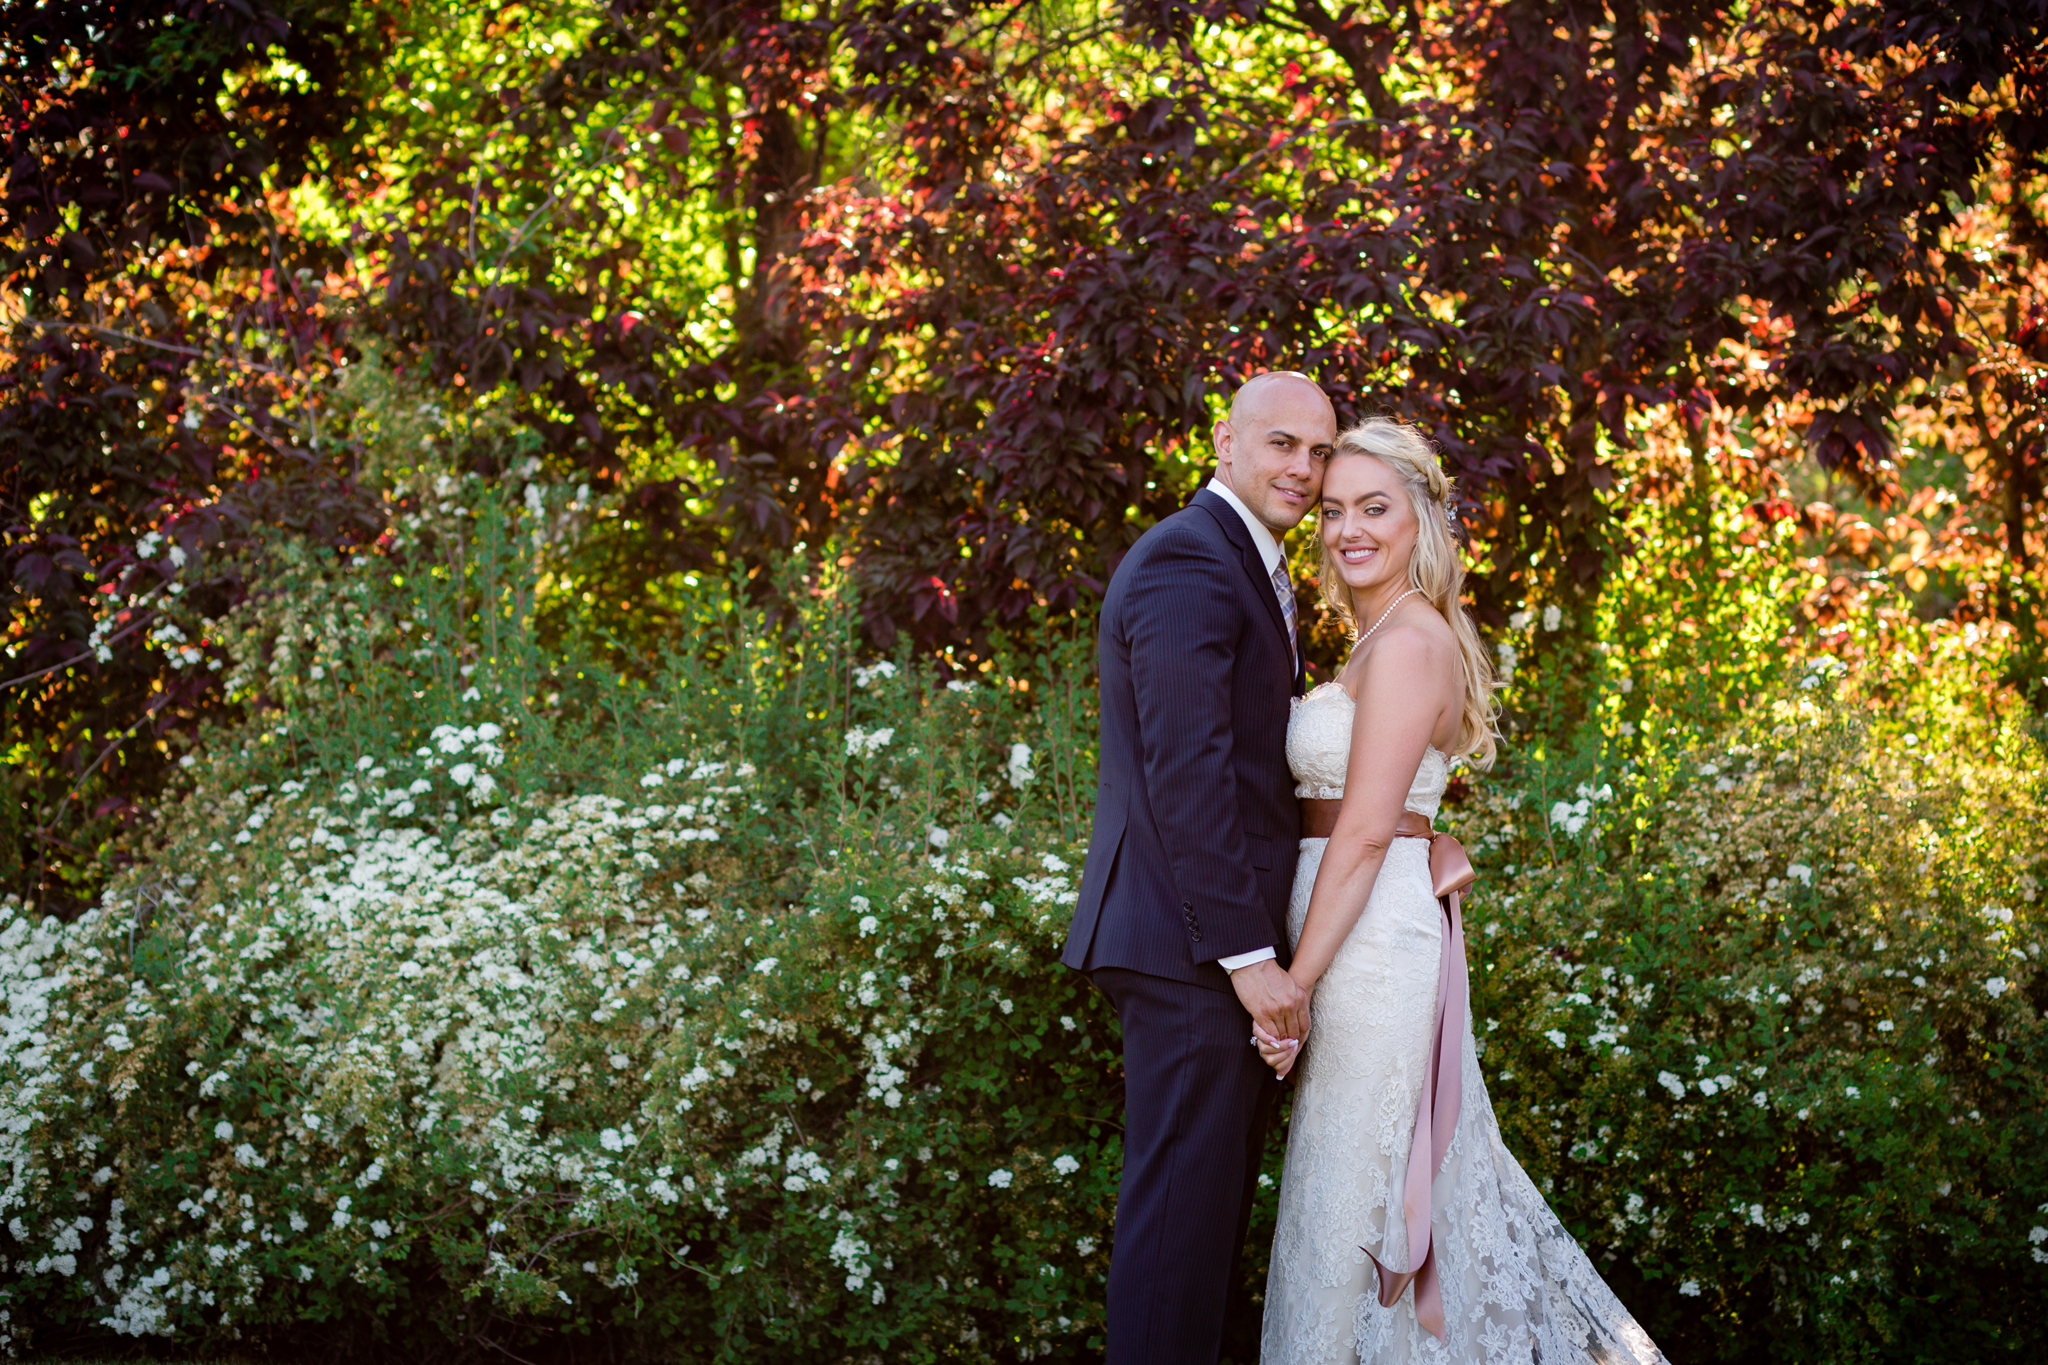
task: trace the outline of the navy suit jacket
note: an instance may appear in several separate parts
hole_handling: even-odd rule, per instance
[[[1187,507],[1146,532],[1118,566],[1106,594],[1099,625],[1100,769],[1093,829],[1078,901],[1061,961],[1080,971],[1116,967],[1229,991],[1228,975],[1215,960],[1273,946],[1283,967],[1290,959],[1285,922],[1299,838],[1299,809],[1284,749],[1291,704],[1303,681],[1267,571],[1240,516],[1224,499],[1204,488]]]

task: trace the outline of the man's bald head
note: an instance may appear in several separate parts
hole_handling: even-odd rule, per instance
[[[1290,371],[1268,371],[1251,378],[1234,393],[1228,420],[1216,424],[1213,438],[1218,457],[1217,476],[1263,524],[1281,536],[1314,506],[1319,495],[1324,465],[1336,439],[1336,420],[1332,406],[1320,387],[1305,375]]]
[[[1229,420],[1235,423],[1253,406],[1259,403],[1262,396],[1275,389],[1295,388],[1304,395],[1311,394],[1326,408],[1330,406],[1327,397],[1316,383],[1305,374],[1294,371],[1265,371],[1250,378],[1233,394]],[[1334,411],[1331,422],[1334,428]]]

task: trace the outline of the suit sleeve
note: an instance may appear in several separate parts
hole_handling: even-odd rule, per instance
[[[1271,921],[1261,902],[1250,861],[1233,766],[1232,699],[1238,645],[1246,624],[1239,584],[1243,567],[1193,532],[1170,536],[1138,566],[1122,605],[1147,798],[1170,864],[1194,961],[1200,963],[1275,946]]]

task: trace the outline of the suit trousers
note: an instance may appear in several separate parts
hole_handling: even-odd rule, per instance
[[[1237,1293],[1238,1265],[1249,1227],[1265,1131],[1280,1086],[1250,1041],[1253,1020],[1232,993],[1122,969],[1102,968],[1091,977],[1117,1008],[1122,1027],[1125,1071],[1124,1157],[1108,1286],[1108,1365],[1212,1365],[1217,1360],[1227,1311]]]

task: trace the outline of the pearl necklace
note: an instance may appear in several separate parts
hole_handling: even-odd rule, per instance
[[[1412,587],[1408,591],[1401,594],[1392,602],[1370,629],[1360,636],[1354,648],[1354,653],[1363,646],[1384,623],[1398,605],[1408,597],[1421,592],[1420,588]]]

